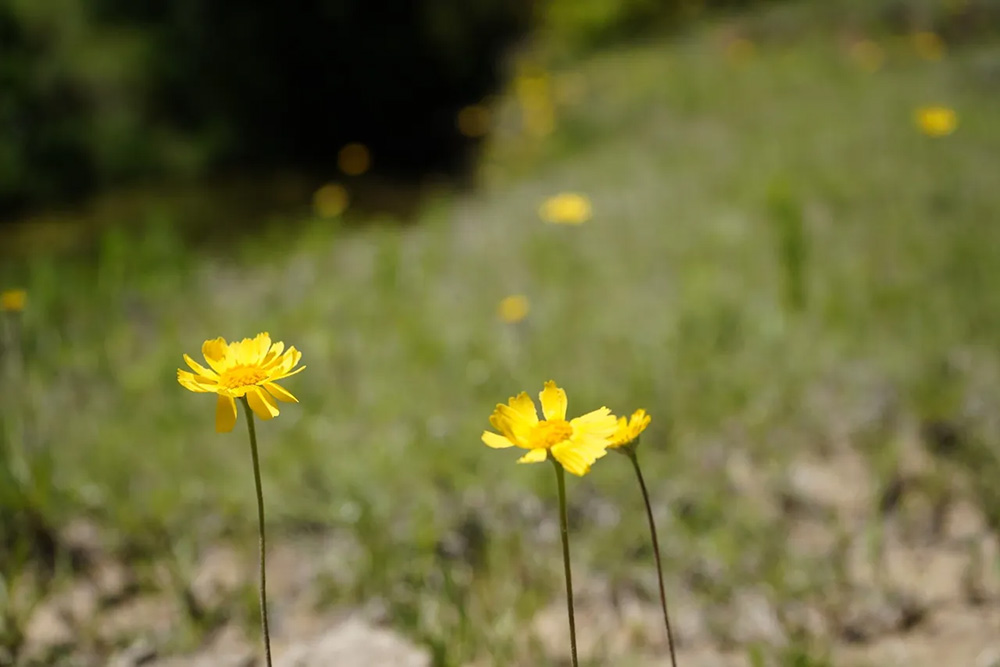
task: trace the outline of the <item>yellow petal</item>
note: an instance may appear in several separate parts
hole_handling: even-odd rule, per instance
[[[290,372],[285,373],[276,375],[272,375],[269,380],[272,382],[285,379],[294,375],[304,370],[308,366],[301,366]]]
[[[253,412],[261,419],[266,421],[271,419],[279,414],[279,410],[275,401],[268,393],[259,387],[249,387],[246,393],[246,397]]]
[[[614,437],[618,426],[618,422],[607,407],[603,407],[569,421],[575,434],[586,435],[592,435],[600,438],[611,439]]]
[[[495,413],[495,417],[490,420],[498,430],[519,446],[529,441],[533,428],[538,424],[537,418],[533,414],[534,419],[526,418],[524,412],[519,412],[507,405],[498,404]]]
[[[524,455],[517,460],[517,463],[536,463],[546,461],[549,451],[543,448],[530,449],[525,455]]]
[[[297,403],[298,401],[296,397],[282,387],[272,382],[267,382],[262,386],[273,396],[277,399],[284,402],[292,402]]]
[[[539,396],[544,416],[546,420],[565,420],[566,412],[568,403],[565,391],[557,386],[555,382],[551,380],[545,383],[544,387]]]
[[[262,361],[261,366],[265,368],[276,364],[284,349],[284,343],[280,341],[273,343],[270,349]]]
[[[227,365],[226,361],[228,354],[228,346],[225,340],[221,338],[205,341],[202,347],[202,353],[210,367],[215,371],[220,374],[227,369]]]
[[[194,375],[190,372],[179,369],[177,371],[177,378],[180,385],[190,391],[200,393],[206,393],[215,392],[217,389],[216,381]]]
[[[508,448],[515,445],[506,437],[502,435],[488,431],[483,431],[482,440],[487,446],[494,448]]]
[[[196,362],[188,355],[184,353],[183,357],[188,366],[199,375],[209,378],[216,379],[219,377],[217,373],[204,367]]]
[[[592,464],[607,453],[606,447],[590,442],[581,442],[574,439],[554,446],[550,450],[554,458],[569,472],[578,476],[582,476],[588,472]]]
[[[260,364],[266,356],[271,346],[271,340],[269,334],[266,332],[262,332],[257,335],[254,340],[254,364]]]
[[[217,400],[216,415],[216,431],[220,433],[231,432],[236,422],[237,416],[235,401],[232,397],[219,395]]]
[[[535,405],[530,396],[525,392],[521,392],[518,396],[510,398],[508,402],[509,408],[521,416],[522,419],[527,421],[532,425],[537,424],[538,417]]]

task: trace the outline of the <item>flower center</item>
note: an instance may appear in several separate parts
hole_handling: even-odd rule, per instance
[[[253,367],[238,367],[225,372],[220,378],[219,384],[227,389],[237,389],[258,384],[267,378],[267,373],[259,368]]]
[[[538,423],[533,429],[530,436],[531,449],[543,448],[547,449],[568,439],[573,435],[573,427],[566,420],[545,420]]]

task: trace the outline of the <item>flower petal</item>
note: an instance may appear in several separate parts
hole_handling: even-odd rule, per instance
[[[215,372],[204,367],[196,362],[188,355],[184,353],[183,357],[188,366],[199,375],[207,378],[218,379],[219,375]]]
[[[266,391],[259,387],[254,386],[247,389],[246,397],[253,412],[261,419],[266,421],[271,419],[279,414],[279,410],[275,401]]]
[[[226,342],[222,337],[204,341],[202,348],[202,353],[210,367],[219,374],[223,373],[229,365],[226,361],[228,354],[228,346]]]
[[[236,422],[237,416],[235,401],[232,397],[219,395],[217,400],[216,415],[216,431],[220,433],[231,432]]]
[[[304,370],[308,366],[301,366],[290,372],[285,373],[281,374],[273,375],[268,380],[272,382],[285,379],[294,375]]]
[[[584,441],[578,441],[574,439],[554,446],[550,450],[554,458],[569,472],[578,476],[583,476],[589,471],[592,464],[607,453],[606,442],[600,444]]]
[[[262,385],[270,394],[280,401],[297,403],[298,399],[293,395],[282,387],[272,382],[267,382]]]
[[[603,407],[569,421],[575,434],[584,435],[591,435],[609,440],[614,437],[618,424],[617,420],[607,407]]]
[[[488,431],[484,431],[482,435],[482,441],[488,446],[494,448],[508,448],[514,446],[514,443],[512,442],[506,437],[502,435]]]
[[[210,379],[201,377],[184,370],[177,369],[177,378],[180,385],[190,391],[198,393],[209,393],[217,391],[217,385],[215,381]]]
[[[539,397],[544,415],[546,420],[565,420],[568,400],[565,391],[557,386],[555,382],[550,380],[546,382],[542,391],[540,392]]]
[[[538,423],[538,414],[534,402],[526,392],[522,392],[515,397],[511,397],[508,402],[508,406],[524,420],[528,421],[532,426]]]
[[[543,448],[530,449],[525,455],[524,455],[517,460],[517,463],[536,463],[546,461],[549,451]]]

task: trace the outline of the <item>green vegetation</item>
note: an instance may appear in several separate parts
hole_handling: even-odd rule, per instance
[[[478,438],[495,403],[551,378],[567,388],[575,412],[606,404],[620,414],[644,406],[654,419],[642,442],[644,469],[657,509],[669,583],[688,597],[671,614],[702,614],[717,646],[739,646],[722,615],[741,591],[764,592],[793,646],[753,648],[753,664],[827,665],[825,645],[836,636],[809,636],[794,610],[807,604],[836,619],[845,593],[846,550],[809,548],[796,535],[802,521],[789,474],[802,459],[834,462],[858,452],[869,465],[870,485],[889,492],[910,447],[926,445],[936,464],[905,489],[919,498],[965,497],[1000,525],[997,489],[1000,388],[1000,201],[996,186],[1000,110],[993,44],[954,48],[940,62],[921,59],[908,39],[870,36],[885,51],[882,67],[870,73],[852,58],[852,39],[800,7],[778,7],[740,22],[711,22],[672,40],[603,52],[553,73],[556,131],[542,141],[518,133],[514,100],[503,98],[474,194],[433,194],[413,225],[390,220],[276,220],[266,236],[237,235],[223,251],[191,249],[177,240],[169,211],[153,211],[142,225],[106,232],[92,257],[37,256],[0,265],[0,285],[26,286],[21,352],[3,349],[3,445],[8,468],[23,460],[34,475],[5,469],[5,481],[52,528],[84,515],[100,525],[110,550],[139,564],[169,559],[182,587],[186,569],[208,546],[228,540],[252,556],[255,512],[244,433],[214,434],[212,405],[176,386],[175,367],[207,337],[237,338],[264,330],[302,350],[308,370],[287,383],[302,403],[258,429],[272,545],[319,531],[345,547],[342,564],[322,581],[323,604],[344,609],[378,600],[394,626],[431,648],[437,664],[541,665],[531,619],[562,594],[554,490],[548,466],[514,466],[514,456],[484,448]],[[626,459],[607,456],[585,479],[568,481],[577,588],[629,590],[656,607],[645,519]],[[822,513],[818,528],[832,543],[877,537],[883,514],[897,505],[874,498],[856,525]],[[565,190],[587,194],[594,218],[581,226],[542,225],[536,211],[546,197]],[[960,124],[951,137],[926,138],[913,123],[915,109],[933,103],[955,108]],[[528,319],[511,326],[497,318],[497,302],[515,292],[530,298]],[[224,616],[255,619],[252,587],[229,602]],[[26,558],[2,554],[7,581],[22,573]],[[627,664],[633,657],[598,653],[591,664]],[[202,636],[196,631],[175,638],[181,648]],[[730,49],[735,37],[749,38],[754,48]],[[920,503],[901,503],[897,512],[920,512]],[[73,568],[56,562],[57,582]]]

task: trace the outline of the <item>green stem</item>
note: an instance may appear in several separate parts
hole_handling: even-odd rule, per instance
[[[662,570],[661,559],[655,523],[647,488],[640,467],[637,454],[632,448],[625,448],[624,450],[632,462],[642,493],[646,509],[655,557],[657,568],[660,599],[665,623],[672,666],[677,667],[673,636],[668,611]]]
[[[257,444],[254,419],[254,415],[245,396],[241,400],[244,407],[248,426],[258,509],[259,539],[259,574],[260,584],[259,588],[260,596],[261,616],[266,663],[267,667],[272,667],[266,592],[266,556],[265,523],[263,496]]]
[[[565,474],[562,465],[553,458],[549,458],[555,468],[556,473],[560,512],[561,535],[562,539],[564,569],[566,585],[567,605],[573,667],[578,667],[577,643],[574,611],[572,578],[570,560],[568,525],[568,519],[565,488]]]

